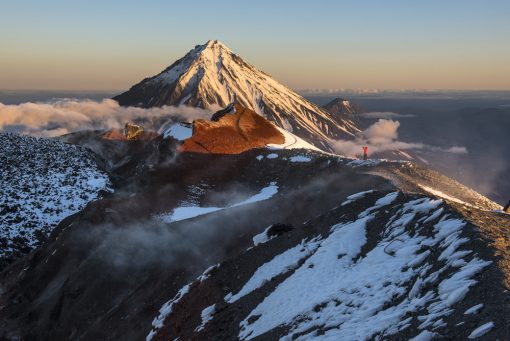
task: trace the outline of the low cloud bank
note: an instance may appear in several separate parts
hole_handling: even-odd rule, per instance
[[[401,114],[393,112],[368,112],[364,113],[357,114],[357,116],[358,116],[366,118],[380,118],[385,119],[398,118],[415,117],[414,115],[408,114]]]
[[[80,130],[122,128],[126,122],[141,119],[149,120],[172,118],[179,120],[189,121],[200,118],[210,118],[211,112],[203,109],[184,106],[164,106],[160,108],[153,108],[121,107],[115,100],[105,99],[101,101],[66,99],[62,99],[51,103],[24,103],[17,105],[5,105],[0,102],[0,131],[16,133],[42,137],[53,137]]]
[[[404,150],[421,149],[444,152],[459,154],[463,154],[467,153],[467,148],[460,146],[454,146],[446,149],[421,143],[411,143],[398,140],[398,128],[401,126],[399,121],[383,119],[379,119],[378,121],[363,131],[353,140],[336,140],[331,143],[333,149],[339,154],[351,157],[356,157],[360,155],[362,146],[368,146],[370,154],[396,150]]]

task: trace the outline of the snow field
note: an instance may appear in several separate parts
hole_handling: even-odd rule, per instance
[[[329,236],[319,241],[304,263],[300,266],[256,307],[240,324],[240,339],[249,340],[279,326],[290,328],[287,337],[302,340],[313,338],[328,340],[364,340],[377,335],[391,335],[410,326],[412,317],[406,317],[408,312],[419,313],[416,320],[421,330],[418,340],[425,339],[445,323],[441,318],[452,314],[454,305],[463,299],[472,285],[477,283],[472,277],[490,263],[473,256],[469,250],[458,250],[466,242],[460,235],[466,222],[443,215],[433,228],[433,235],[419,234],[420,230],[425,228],[421,222],[415,227],[418,233],[413,234],[407,229],[411,222],[436,213],[442,201],[425,198],[409,201],[400,206],[396,214],[387,221],[382,240],[364,255],[359,254],[366,241],[367,223],[372,220],[377,209],[387,205],[392,205],[397,195],[395,191],[378,200],[373,207],[361,213],[356,221],[334,225]],[[287,255],[283,253],[259,268],[238,294],[225,298],[229,302],[261,285],[263,281],[287,270],[278,259]],[[431,273],[432,264],[443,261],[443,266],[437,271]],[[433,254],[430,248],[438,248],[438,253]]]

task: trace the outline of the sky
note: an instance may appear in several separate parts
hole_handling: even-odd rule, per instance
[[[217,38],[248,62],[294,89],[425,89],[510,90],[510,0],[430,0],[426,1],[392,0],[327,1],[273,0],[244,1],[238,0],[195,1],[67,0],[23,1],[0,0],[0,89],[89,90],[124,90],[144,78],[158,73],[196,45]]]

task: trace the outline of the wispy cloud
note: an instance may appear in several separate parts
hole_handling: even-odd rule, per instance
[[[414,115],[408,114],[401,114],[393,112],[368,112],[364,113],[361,113],[357,115],[362,117],[369,118],[380,118],[384,119],[399,118],[403,118],[414,117]]]

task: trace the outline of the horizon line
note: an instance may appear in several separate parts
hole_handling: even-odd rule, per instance
[[[318,93],[331,94],[347,92],[366,93],[364,94],[391,92],[510,92],[510,88],[492,89],[474,89],[438,88],[358,88],[308,88],[294,89],[290,88],[297,93]],[[116,89],[78,89],[80,88],[73,89],[51,88],[0,88],[0,92],[25,92],[34,91],[43,92],[70,92],[74,93],[79,92],[90,93],[99,92],[103,93],[110,92],[123,92],[128,90],[130,88]]]

